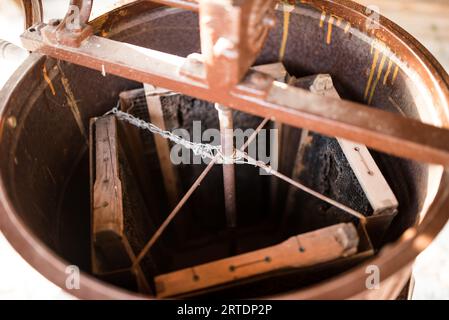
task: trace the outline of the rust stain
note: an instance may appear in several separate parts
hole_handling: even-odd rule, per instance
[[[331,16],[328,21],[328,28],[326,42],[329,46],[331,44],[332,38],[332,33],[333,23],[335,19],[333,16]]]
[[[385,53],[384,53],[379,66],[378,69],[378,71],[376,79],[372,87],[370,95],[368,102],[368,104],[371,104],[376,88],[379,81],[381,77],[386,60],[387,57]]]
[[[48,75],[47,68],[46,70],[46,66],[44,63],[43,70],[43,75],[44,79],[47,83],[54,97],[56,94],[56,92],[52,82],[49,76]]]
[[[378,49],[376,47],[371,68],[370,73],[367,84],[365,89],[364,98],[367,99],[368,95],[371,85],[373,79],[380,53]]]
[[[279,61],[282,61],[284,57],[287,43],[288,37],[290,20],[291,10],[287,10],[289,9],[283,11],[283,18],[284,16],[283,25],[283,32],[281,44],[279,52]]]
[[[320,18],[320,25],[319,23],[320,28],[323,28],[324,27],[324,23],[326,18],[326,12],[324,11],[323,10]]]

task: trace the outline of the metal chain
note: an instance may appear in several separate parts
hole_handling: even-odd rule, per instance
[[[127,122],[139,128],[152,132],[183,146],[193,151],[195,155],[210,159],[212,163],[222,163],[249,164],[258,167],[264,170],[269,174],[274,175],[283,180],[308,193],[356,217],[362,221],[366,220],[363,214],[352,209],[326,196],[321,194],[286,176],[275,170],[270,166],[249,156],[246,152],[239,150],[235,150],[232,157],[225,157],[221,150],[221,145],[215,146],[208,144],[198,143],[194,143],[180,137],[168,131],[163,130],[151,123],[138,118],[128,113],[119,110],[117,106],[104,115],[113,114],[120,120]]]
[[[141,129],[149,131],[173,142],[181,145],[188,149],[192,150],[194,154],[203,157],[201,158],[211,160],[218,156],[217,163],[231,163],[240,164],[249,163],[245,159],[244,155],[236,151],[232,157],[225,157],[221,150],[221,145],[213,146],[215,145],[200,143],[194,143],[174,134],[169,131],[163,130],[151,123],[138,118],[128,113],[121,111],[116,107],[104,115],[113,114],[120,120],[128,123]]]

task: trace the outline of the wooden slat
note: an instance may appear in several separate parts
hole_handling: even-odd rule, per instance
[[[254,66],[250,69],[269,75],[277,81],[282,82],[286,82],[287,77],[288,75],[287,71],[284,66],[281,62],[278,62],[274,63],[266,64],[262,65]]]
[[[280,244],[251,252],[173,272],[155,277],[157,297],[170,297],[211,287],[259,275],[273,271],[291,268],[297,268],[315,265],[335,260],[339,258],[354,255],[357,251],[359,239],[356,229],[352,224],[340,224],[292,237]]]
[[[283,141],[285,125],[279,122],[274,119],[273,124],[273,128],[276,135],[274,141],[270,141],[270,166],[276,170],[281,170],[283,167],[283,158],[284,154],[283,149],[284,144],[282,143]],[[285,83],[290,75],[289,75],[282,62],[277,62],[275,63],[260,65],[252,67],[252,71],[253,70],[269,75],[277,81]],[[271,192],[271,209],[272,211],[276,210],[276,205],[278,201],[279,186],[280,182],[278,178],[272,175],[270,184]]]
[[[155,142],[164,184],[168,199],[171,208],[174,208],[180,198],[179,183],[179,179],[174,166],[170,158],[170,146],[168,140],[158,135],[154,135]],[[150,121],[155,125],[163,130],[167,130],[164,119],[161,100],[161,95],[168,90],[155,87],[149,84],[144,84],[145,94]]]
[[[96,121],[96,130],[95,134],[96,148],[95,157],[96,175],[94,187],[93,210],[94,210],[93,229],[94,234],[98,234],[102,232],[112,232],[118,234],[123,234],[123,218],[122,195],[122,186],[119,178],[118,165],[117,134],[117,126],[114,118],[109,117],[105,118],[101,118]]]
[[[355,175],[363,190],[373,210],[373,216],[385,212],[394,212],[398,206],[398,202],[393,192],[373,158],[368,149],[365,145],[336,137],[338,142]],[[327,83],[326,87],[321,89],[311,88],[312,92],[333,98],[340,99],[340,97],[334,86],[330,75],[326,74],[318,75]]]
[[[93,273],[101,277],[105,276],[112,282],[121,280],[128,273],[127,279],[135,279],[135,284],[140,292],[148,293],[151,291],[140,265],[134,270],[130,269],[135,259],[135,250],[141,248],[145,240],[145,236],[149,229],[149,222],[146,216],[145,206],[142,201],[131,203],[137,196],[137,188],[128,188],[133,184],[130,177],[123,176],[128,174],[126,155],[120,156],[121,150],[117,123],[114,116],[108,116],[97,119],[90,129],[96,132],[89,135],[95,137],[95,141],[90,140],[94,145],[91,155],[91,170],[95,169],[95,181],[93,186],[92,205],[92,245]],[[134,283],[128,283],[130,289],[133,288]],[[126,192],[134,197],[126,196]]]
[[[337,140],[350,166],[362,188],[373,210],[372,214],[377,215],[383,213],[394,213],[398,206],[398,202],[394,194],[379,168],[365,145],[336,137]],[[333,84],[331,76],[327,74],[319,74],[319,75],[301,78],[292,80],[291,84],[303,88],[307,88],[313,93],[332,98],[341,99]],[[308,130],[303,129],[299,143],[298,150],[292,174],[292,179],[298,180],[303,168],[302,164],[303,160],[305,146],[311,142]],[[287,195],[286,212],[291,212],[294,201],[293,193],[296,191],[291,187]]]

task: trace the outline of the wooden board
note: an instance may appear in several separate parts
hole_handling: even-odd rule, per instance
[[[391,213],[395,212],[398,206],[398,202],[394,194],[379,168],[365,145],[336,137],[341,148],[364,192],[373,210],[373,215],[385,213]],[[326,74],[316,76],[321,78],[322,82],[326,82],[326,85],[317,89],[311,86],[311,91],[315,93],[334,98],[341,99],[334,86],[330,75]]]
[[[92,145],[91,158],[91,171],[93,187],[92,194],[92,261],[93,273],[114,283],[119,282],[122,286],[125,278],[129,289],[136,289],[146,293],[151,291],[147,281],[140,266],[132,271],[131,267],[137,255],[151,235],[151,224],[145,204],[139,192],[138,184],[133,177],[131,164],[120,143],[121,137],[119,133],[120,129],[114,116],[108,116],[97,119],[91,127],[90,140]]]
[[[362,189],[364,194],[372,209],[372,215],[395,213],[399,203],[390,187],[366,146],[362,144],[336,137],[337,142],[350,166]],[[333,85],[331,76],[327,74],[321,74],[297,79],[292,78],[292,84],[296,86],[309,89],[313,93],[339,99],[341,98]],[[308,130],[302,130],[302,131],[295,163],[292,174],[292,179],[298,179],[302,169],[302,163],[305,147],[312,141]],[[291,207],[293,202],[291,195],[295,190],[290,187],[287,203],[287,211],[291,211]]]
[[[277,245],[216,261],[160,275],[155,278],[156,292],[158,297],[170,297],[232,282],[283,269],[298,268],[321,264],[356,254],[359,241],[359,236],[353,224],[340,224],[292,237]]]
[[[155,135],[154,138],[164,183],[165,189],[166,190],[170,208],[174,208],[181,197],[180,192],[180,184],[178,174],[170,158],[170,147],[169,140],[159,135]],[[168,91],[164,89],[155,87],[149,84],[144,84],[144,89],[149,117],[151,122],[162,130],[167,130],[165,123],[162,105],[161,98]]]

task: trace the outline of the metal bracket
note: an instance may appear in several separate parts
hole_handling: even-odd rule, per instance
[[[45,42],[51,44],[59,44],[74,47],[79,47],[83,41],[93,34],[93,29],[88,23],[92,8],[93,0],[70,0],[69,8],[63,20],[51,20],[50,23],[41,30]]]

